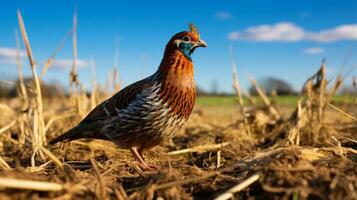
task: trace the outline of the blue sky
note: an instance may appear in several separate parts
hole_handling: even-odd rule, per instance
[[[273,0],[269,1],[251,0],[240,1],[226,0],[194,1],[183,0],[179,1],[103,1],[86,1],[82,0],[72,1],[14,1],[3,1],[0,10],[0,79],[9,80],[16,78],[17,70],[13,63],[15,42],[14,31],[18,27],[16,13],[17,8],[21,11],[25,22],[35,58],[39,64],[39,71],[46,59],[50,57],[72,26],[73,13],[76,7],[78,14],[78,54],[80,61],[79,78],[89,90],[91,73],[89,62],[92,57],[96,62],[97,81],[104,86],[108,72],[114,67],[115,38],[118,37],[120,82],[125,86],[154,72],[161,60],[166,42],[176,33],[187,29],[187,22],[193,22],[199,27],[202,39],[210,46],[204,49],[198,49],[193,56],[195,67],[195,78],[198,85],[206,89],[210,89],[213,81],[217,81],[220,91],[231,91],[231,72],[229,46],[234,44],[234,56],[238,65],[241,81],[244,88],[249,87],[248,74],[252,75],[257,79],[269,76],[281,78],[291,83],[298,90],[306,79],[317,70],[323,57],[327,59],[328,75],[332,77],[337,74],[345,57],[349,54],[346,71],[353,66],[357,67],[357,0],[338,0]],[[57,56],[55,66],[46,74],[45,81],[58,81],[67,86],[69,70],[71,66],[72,52],[71,40],[69,40],[62,51]],[[25,74],[30,74],[30,68],[25,64]],[[357,75],[356,70],[349,75]]]

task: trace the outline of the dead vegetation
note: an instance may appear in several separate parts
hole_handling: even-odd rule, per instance
[[[279,107],[274,104],[252,77],[251,81],[261,99],[261,103],[254,102],[248,94],[243,94],[240,88],[236,64],[232,61],[234,85],[238,100],[236,117],[228,120],[206,115],[203,108],[196,108],[184,130],[173,139],[172,143],[157,147],[153,151],[147,152],[149,160],[162,168],[157,172],[144,172],[139,169],[128,151],[116,148],[112,143],[101,141],[76,141],[58,146],[47,146],[47,139],[51,139],[74,125],[104,96],[100,94],[96,81],[94,61],[92,62],[93,78],[93,91],[90,97],[84,95],[76,69],[76,34],[77,20],[74,16],[73,39],[73,53],[74,61],[70,76],[70,82],[75,87],[69,98],[42,99],[40,86],[42,80],[37,77],[37,68],[26,33],[25,26],[19,11],[18,16],[21,33],[30,61],[34,84],[29,95],[23,88],[21,66],[19,61],[20,98],[4,100],[0,106],[2,112],[0,134],[0,199],[220,199],[236,198],[241,199],[357,199],[357,167],[356,106],[349,105],[347,110],[334,104],[331,99],[344,79],[338,78],[332,88],[328,88],[328,82],[325,76],[324,62],[318,72],[309,78],[304,85],[296,108],[290,116],[283,116]],[[46,71],[56,54],[55,52],[43,68]],[[118,72],[113,77],[114,88],[119,86],[117,80]],[[249,100],[250,104],[245,106],[243,96]]]

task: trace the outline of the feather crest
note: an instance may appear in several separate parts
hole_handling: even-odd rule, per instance
[[[198,29],[194,24],[190,23],[188,24],[189,26],[190,31],[195,37],[200,38],[200,37]]]

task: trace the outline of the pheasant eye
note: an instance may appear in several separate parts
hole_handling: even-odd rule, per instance
[[[188,36],[184,36],[186,37],[183,37],[183,41],[188,42],[192,41],[190,40],[192,39]]]

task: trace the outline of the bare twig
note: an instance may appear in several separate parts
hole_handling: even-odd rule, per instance
[[[0,177],[0,188],[20,189],[30,190],[43,191],[62,191],[64,188],[64,186],[60,184],[48,182],[37,181],[27,180],[23,180],[10,178],[6,178]]]
[[[0,167],[5,170],[11,170],[12,169],[5,160],[1,157],[0,158]]]
[[[83,103],[83,97],[85,96],[84,91],[83,85],[81,84],[79,79],[78,77],[77,66],[78,58],[77,37],[77,31],[78,25],[77,10],[75,10],[73,18],[73,30],[72,37],[73,35],[72,43],[73,63],[70,74],[69,85],[69,91],[71,99],[72,101],[73,99],[78,113],[81,117],[84,117],[85,111],[86,103]],[[87,100],[86,97],[85,100]]]
[[[233,44],[230,49],[231,59],[232,70],[233,76],[233,87],[235,91],[239,101],[240,106],[242,107],[241,110],[242,114],[244,115],[243,111],[244,103],[243,98],[241,92],[240,86],[238,73],[237,70],[237,66],[235,61],[233,57]]]
[[[114,191],[115,194],[118,199],[118,200],[122,200],[129,199],[125,190],[121,183],[118,183],[115,188]]]
[[[340,135],[336,135],[336,136],[344,139],[357,144],[357,140],[356,140],[346,137]]]
[[[92,57],[91,59],[91,63],[90,61],[91,65],[92,79],[92,90],[90,98],[91,100],[91,109],[94,109],[97,103],[96,102],[96,95],[98,87],[97,84],[96,80],[95,63]]]
[[[334,109],[342,113],[351,119],[355,121],[357,121],[357,118],[347,113],[335,106],[330,103],[327,103],[327,105],[328,105]]]
[[[113,85],[114,93],[119,91],[120,90],[120,86],[118,78],[119,77],[119,73],[118,68],[114,68],[113,71]]]
[[[7,125],[1,128],[0,129],[0,134],[6,131],[12,127],[16,122],[16,120],[14,120]]]
[[[327,99],[325,97],[327,82],[325,76],[326,78],[326,74],[325,59],[324,61],[323,59],[322,64],[318,78],[318,79],[320,82],[319,105],[319,107],[318,118],[320,122],[323,118],[324,111],[325,107],[325,101],[327,101]]]
[[[34,167],[27,167],[24,171],[27,173],[33,173],[40,172],[46,170],[46,167],[50,164],[54,162],[51,160],[49,161],[44,163],[38,166]]]
[[[357,79],[354,75],[352,78],[352,84],[355,91],[355,93],[354,97],[353,102],[356,102],[357,100],[357,94],[356,96],[357,92]]]
[[[233,77],[233,87],[235,91],[237,98],[238,96],[238,100],[240,107],[240,113],[243,119],[244,124],[244,128],[249,136],[252,133],[249,126],[247,117],[246,117],[244,104],[243,97],[241,91],[239,80],[239,78],[237,70],[237,66],[235,61],[233,57],[233,46],[232,44],[230,51],[231,57],[231,61]]]
[[[39,79],[37,75],[36,65],[32,52],[29,40],[27,35],[25,26],[20,11],[17,12],[18,18],[18,20],[22,37],[26,47],[27,53],[31,67],[34,84],[34,91],[35,91],[33,104],[31,105],[33,110],[32,117],[32,126],[33,128],[31,136],[33,149],[34,151],[33,157],[34,157],[38,149],[39,148],[45,144],[46,144],[46,139],[44,130],[43,107],[42,101],[42,97],[40,83]],[[43,156],[40,152],[40,156],[43,157]]]
[[[63,168],[63,163],[55,156],[48,150],[45,148],[41,146],[40,148],[42,152],[46,154],[58,167]]]
[[[215,198],[215,200],[224,200],[229,199],[233,197],[234,193],[238,192],[244,189],[258,180],[259,180],[260,176],[259,174],[254,174],[242,182],[231,188],[222,194]]]
[[[278,112],[272,105],[270,101],[263,90],[262,89],[257,83],[255,79],[251,76],[249,76],[249,79],[252,84],[255,88],[259,96],[262,100],[266,107],[268,107],[269,111],[273,114],[276,119],[279,119],[280,117],[280,116]]]
[[[100,191],[99,198],[102,199],[109,199],[108,193],[106,191],[104,182],[102,178],[102,176],[98,168],[98,166],[96,162],[92,157],[90,160],[94,170],[96,174],[97,180],[99,184]]]
[[[70,85],[69,83],[70,89],[70,95],[72,95],[72,84],[75,84],[75,87],[78,87],[79,83],[77,71],[77,59],[78,55],[77,46],[77,12],[75,11],[73,18],[73,31],[72,35],[73,37],[72,41],[73,57],[73,63],[72,68],[70,74]]]
[[[352,67],[344,76],[343,73],[344,69],[347,64],[349,59],[352,52],[352,48],[349,48],[346,53],[342,63],[340,67],[340,69],[335,81],[335,82],[329,94],[328,99],[329,100],[331,99],[340,87],[345,79],[347,75],[352,74],[350,73],[354,70],[353,69]]]
[[[221,150],[217,151],[217,167],[216,165],[217,169],[221,167]]]
[[[303,98],[299,98],[297,107],[296,114],[293,119],[295,124],[294,125],[289,131],[288,134],[288,140],[291,144],[298,145],[300,144],[300,131],[305,125],[306,120],[304,120],[303,113],[305,112],[305,108],[304,110],[301,105],[302,99]]]
[[[33,57],[32,50],[31,50],[29,41],[27,35],[25,27],[20,11],[18,10],[17,12],[18,20],[21,32],[22,37],[25,44],[27,53],[31,67],[35,67],[36,65],[35,61]]]
[[[202,145],[190,148],[174,151],[168,153],[168,155],[177,155],[186,153],[195,152],[202,152],[210,150],[218,149],[226,146],[230,144],[230,142],[223,142],[225,143],[215,144]]]

